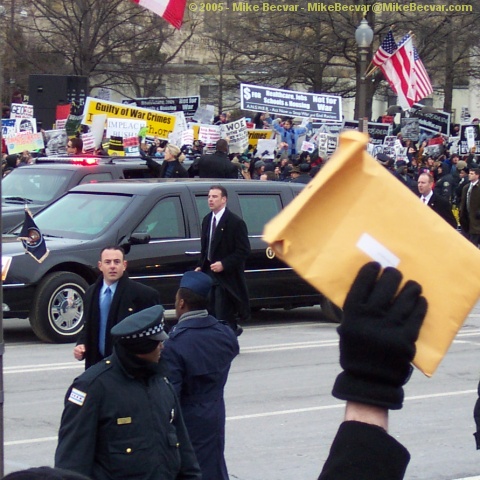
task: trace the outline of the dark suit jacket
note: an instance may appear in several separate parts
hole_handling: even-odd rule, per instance
[[[201,178],[229,178],[238,179],[238,168],[229,160],[227,153],[217,151],[214,154],[201,156],[193,169],[198,171],[198,176]]]
[[[202,222],[201,253],[199,265],[204,272],[214,276],[215,280],[225,288],[234,300],[241,319],[250,318],[249,296],[244,273],[246,260],[250,253],[250,246],[246,224],[242,219],[226,208],[224,213],[216,228],[211,249],[212,263],[208,261],[207,257],[209,241],[209,233],[212,213],[205,216]],[[224,270],[220,273],[211,273],[210,264],[221,260]]]
[[[433,193],[428,203],[428,206],[444,219],[448,223],[454,228],[457,229],[457,222],[453,214],[450,202],[443,197],[438,194],[434,192]]]
[[[320,475],[318,480],[402,480],[410,459],[410,455],[403,445],[379,427],[355,421],[348,421],[341,424],[334,440],[327,460]]]
[[[149,157],[146,158],[147,165],[154,175],[158,178],[165,178],[165,173],[167,166],[169,162],[163,161],[161,164]],[[172,176],[170,178],[188,178],[188,172],[181,164],[178,160],[174,161],[169,163],[174,163],[174,168]]]
[[[112,301],[107,322],[107,333],[115,325],[129,315],[149,307],[160,304],[160,297],[158,292],[152,288],[131,280],[124,274],[119,280]],[[77,341],[77,344],[84,344],[86,349],[85,358],[85,367],[86,369],[98,362],[103,358],[98,348],[98,328],[100,315],[99,302],[99,295],[103,282],[103,276],[100,276],[95,283],[88,288],[85,294],[84,327]],[[112,354],[112,344],[110,335],[106,335],[105,357]]]
[[[466,207],[467,195],[470,184],[469,183],[463,187],[460,206],[460,223],[464,232],[471,234],[480,234],[480,182],[478,182],[472,189],[470,200],[470,209],[468,212]]]

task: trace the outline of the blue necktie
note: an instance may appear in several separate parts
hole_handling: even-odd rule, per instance
[[[112,299],[111,290],[109,286],[105,291],[102,299],[100,303],[100,314],[99,337],[99,350],[102,355],[105,355],[105,348],[106,332],[108,316],[111,303]]]

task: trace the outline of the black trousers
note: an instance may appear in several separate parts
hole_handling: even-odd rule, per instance
[[[235,303],[227,290],[214,279],[214,284],[212,287],[210,294],[209,309],[209,313],[218,319],[227,322],[231,328],[235,331],[237,330],[237,313]]]

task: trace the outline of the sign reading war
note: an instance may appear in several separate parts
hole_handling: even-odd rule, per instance
[[[332,122],[337,122],[342,120],[342,108],[341,97],[337,96],[291,91],[246,84],[241,84],[241,109],[259,112],[267,112],[275,114],[307,118]]]

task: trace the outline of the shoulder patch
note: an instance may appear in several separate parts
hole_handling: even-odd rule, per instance
[[[69,401],[80,406],[83,406],[87,393],[81,391],[75,388],[72,388],[68,401]]]

